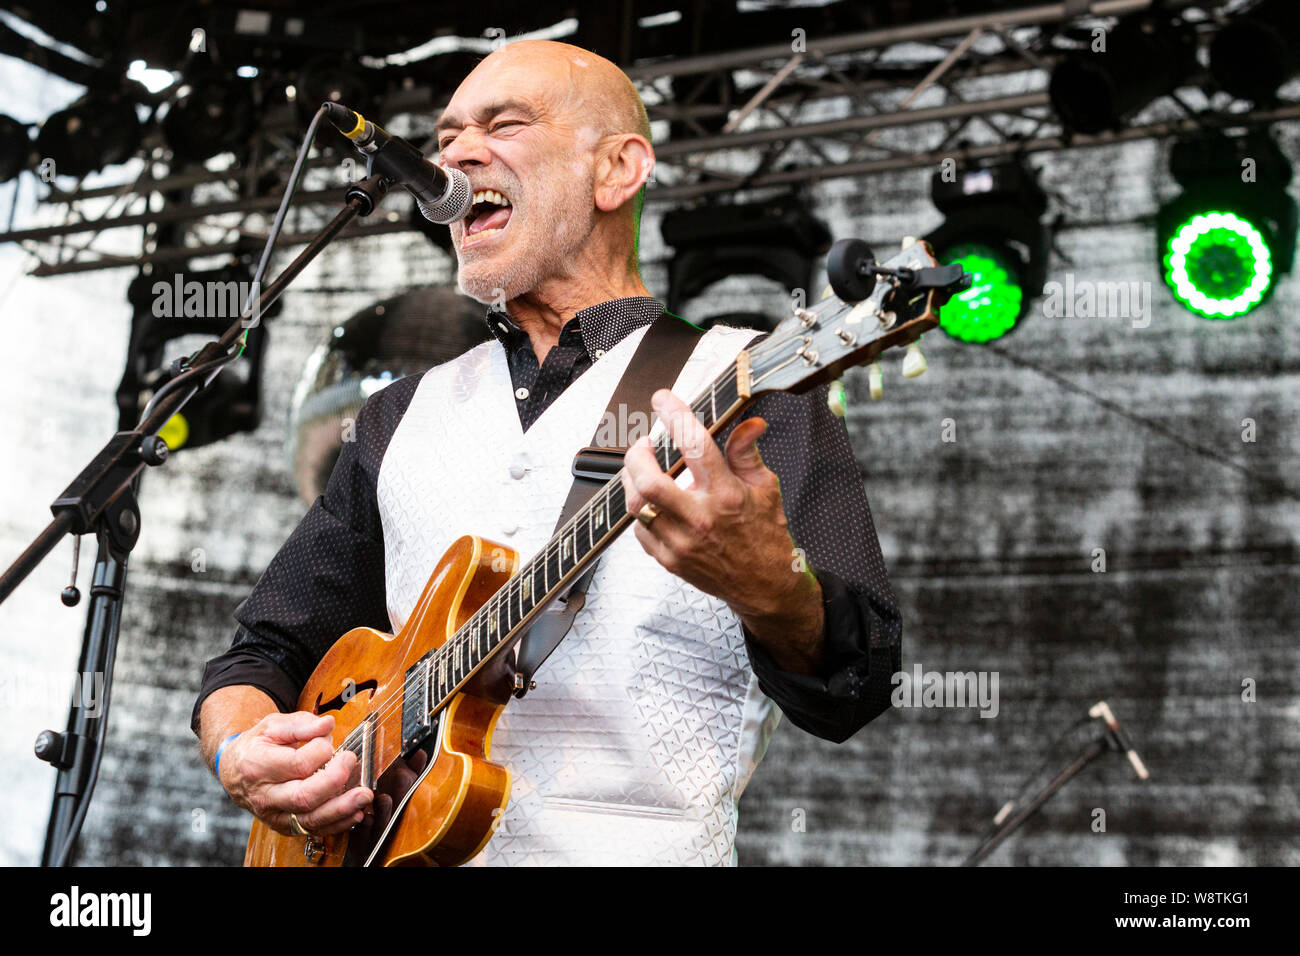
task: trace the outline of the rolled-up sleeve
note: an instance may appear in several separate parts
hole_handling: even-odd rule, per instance
[[[796,726],[823,739],[841,743],[890,706],[892,676],[901,669],[901,614],[889,583],[864,487],[843,422],[829,411],[824,385],[803,395],[777,393],[760,396],[742,417],[764,417],[769,427],[757,444],[765,464],[778,476],[790,533],[806,564],[821,584],[825,614],[823,664],[817,676],[783,671],[746,628],[747,650],[760,687]]]
[[[324,493],[315,501],[234,615],[238,625],[230,650],[206,663],[190,726],[197,733],[202,702],[215,690],[228,685],[251,685],[266,692],[283,712],[294,709],[300,689],[330,647],[348,630],[357,627],[389,628],[385,592],[383,537],[376,496],[379,467],[392,434],[410,402],[420,376],[401,379],[369,398],[356,419],[354,439],[345,441]]]

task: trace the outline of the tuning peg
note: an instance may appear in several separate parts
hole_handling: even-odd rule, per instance
[[[918,377],[927,370],[927,364],[925,358],[920,349],[918,342],[913,342],[907,348],[902,367],[902,373],[904,377],[909,379]]]
[[[842,380],[838,379],[830,384],[827,399],[827,403],[830,410],[835,416],[842,418],[846,416],[847,405],[845,388]]]
[[[869,391],[870,395],[873,400],[880,400],[883,396],[883,376],[882,371],[878,363],[873,363],[868,366],[868,377]]]

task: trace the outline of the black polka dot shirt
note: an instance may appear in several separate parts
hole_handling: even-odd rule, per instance
[[[757,444],[765,464],[778,476],[790,534],[822,587],[826,622],[822,673],[814,677],[782,671],[747,631],[747,650],[760,686],[791,722],[817,737],[842,742],[889,706],[893,674],[901,670],[901,618],[888,580],[862,482],[842,421],[829,411],[825,386],[803,395],[779,393],[760,396],[741,417],[764,417],[769,427]],[[207,663],[192,717],[195,732],[202,700],[221,686],[252,685],[266,692],[283,712],[295,709],[298,693],[325,652],[346,631],[359,625],[389,631],[385,597],[383,541],[376,499],[378,472],[389,442],[421,378],[413,374],[372,395],[357,418],[355,440],[345,443],[328,485],[234,614],[239,624],[231,650]],[[652,297],[613,300],[582,311],[561,330],[558,342],[539,365],[528,336],[503,312],[487,311],[488,326],[506,352],[522,427],[527,430],[565,389],[626,335],[659,317],[664,306]],[[717,437],[723,447],[729,428]]]

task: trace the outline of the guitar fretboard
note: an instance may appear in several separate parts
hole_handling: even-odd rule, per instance
[[[438,712],[475,670],[497,650],[516,637],[516,631],[564,591],[634,517],[628,514],[620,472],[603,485],[538,552],[440,647],[430,652],[408,674],[405,692],[407,706],[423,700],[427,718]],[[743,406],[737,388],[737,367],[734,363],[691,403],[692,411],[711,432]],[[674,474],[683,457],[665,428],[652,437],[657,460],[667,474]]]

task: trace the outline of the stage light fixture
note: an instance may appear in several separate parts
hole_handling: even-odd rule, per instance
[[[675,250],[669,266],[668,310],[679,315],[683,305],[717,281],[736,275],[759,275],[779,283],[788,291],[810,290],[817,259],[830,248],[832,236],[828,227],[813,215],[802,198],[792,193],[761,202],[744,204],[728,203],[673,210],[665,215],[660,226],[664,242]]]
[[[295,76],[293,102],[301,123],[305,127],[323,102],[338,102],[369,115],[376,104],[367,75],[349,61],[341,61],[335,56],[318,56],[305,63]],[[351,142],[328,123],[323,123],[318,128],[316,142],[320,148],[331,147],[344,150],[345,154],[352,155]]]
[[[173,103],[161,125],[167,144],[177,158],[183,161],[199,163],[227,151],[238,152],[247,145],[254,128],[254,102],[250,86],[245,80],[219,75],[202,75],[186,78],[188,90]]]
[[[243,258],[217,270],[176,273],[154,266],[151,272],[140,272],[128,286],[127,298],[133,308],[132,328],[125,369],[117,390],[120,430],[133,429],[149,397],[163,383],[169,362],[186,351],[177,342],[181,339],[209,339],[226,331],[243,307],[242,292],[252,275],[251,262]],[[261,417],[261,370],[267,342],[266,321],[279,313],[283,303],[277,302],[261,314],[262,323],[248,330],[245,351],[165,425],[159,433],[172,451],[209,444],[236,433],[256,429]],[[187,290],[184,309],[173,295],[169,307],[160,309],[161,297],[174,289],[201,290],[194,299]],[[225,305],[210,311],[207,305],[219,301]]]
[[[1300,16],[1294,0],[1266,0],[1248,12],[1235,14],[1216,34],[1210,46],[1210,71],[1220,87],[1235,96],[1257,102],[1272,100],[1281,86],[1300,71]]]
[[[952,297],[941,311],[940,327],[953,338],[973,344],[994,340],[1014,329],[1044,285],[1049,236],[1042,220],[1047,200],[1032,171],[1016,159],[991,164],[942,169],[934,174],[931,186],[932,201],[945,216],[944,223],[927,237],[941,263],[958,263],[975,278],[970,288]]]
[[[56,174],[81,177],[108,166],[121,163],[133,156],[140,142],[141,130],[133,101],[122,95],[93,92],[84,96],[71,106],[50,116],[42,125],[35,145],[39,154],[54,161]]]
[[[28,164],[31,157],[32,145],[28,130],[28,126],[9,116],[0,114],[0,182],[5,182],[17,176]]]
[[[1114,29],[1091,38],[1088,49],[1069,54],[1053,68],[1049,83],[1049,97],[1058,116],[1069,130],[1090,135],[1119,127],[1153,100],[1176,89],[1196,68],[1196,34],[1189,24],[1161,15],[1139,14],[1120,21]]]
[[[1174,143],[1169,166],[1183,193],[1159,208],[1156,233],[1163,278],[1175,299],[1195,314],[1208,319],[1234,319],[1246,315],[1269,297],[1278,276],[1289,272],[1294,260],[1298,207],[1286,190],[1292,176],[1291,165],[1270,136],[1262,132],[1233,137],[1215,133]]]

